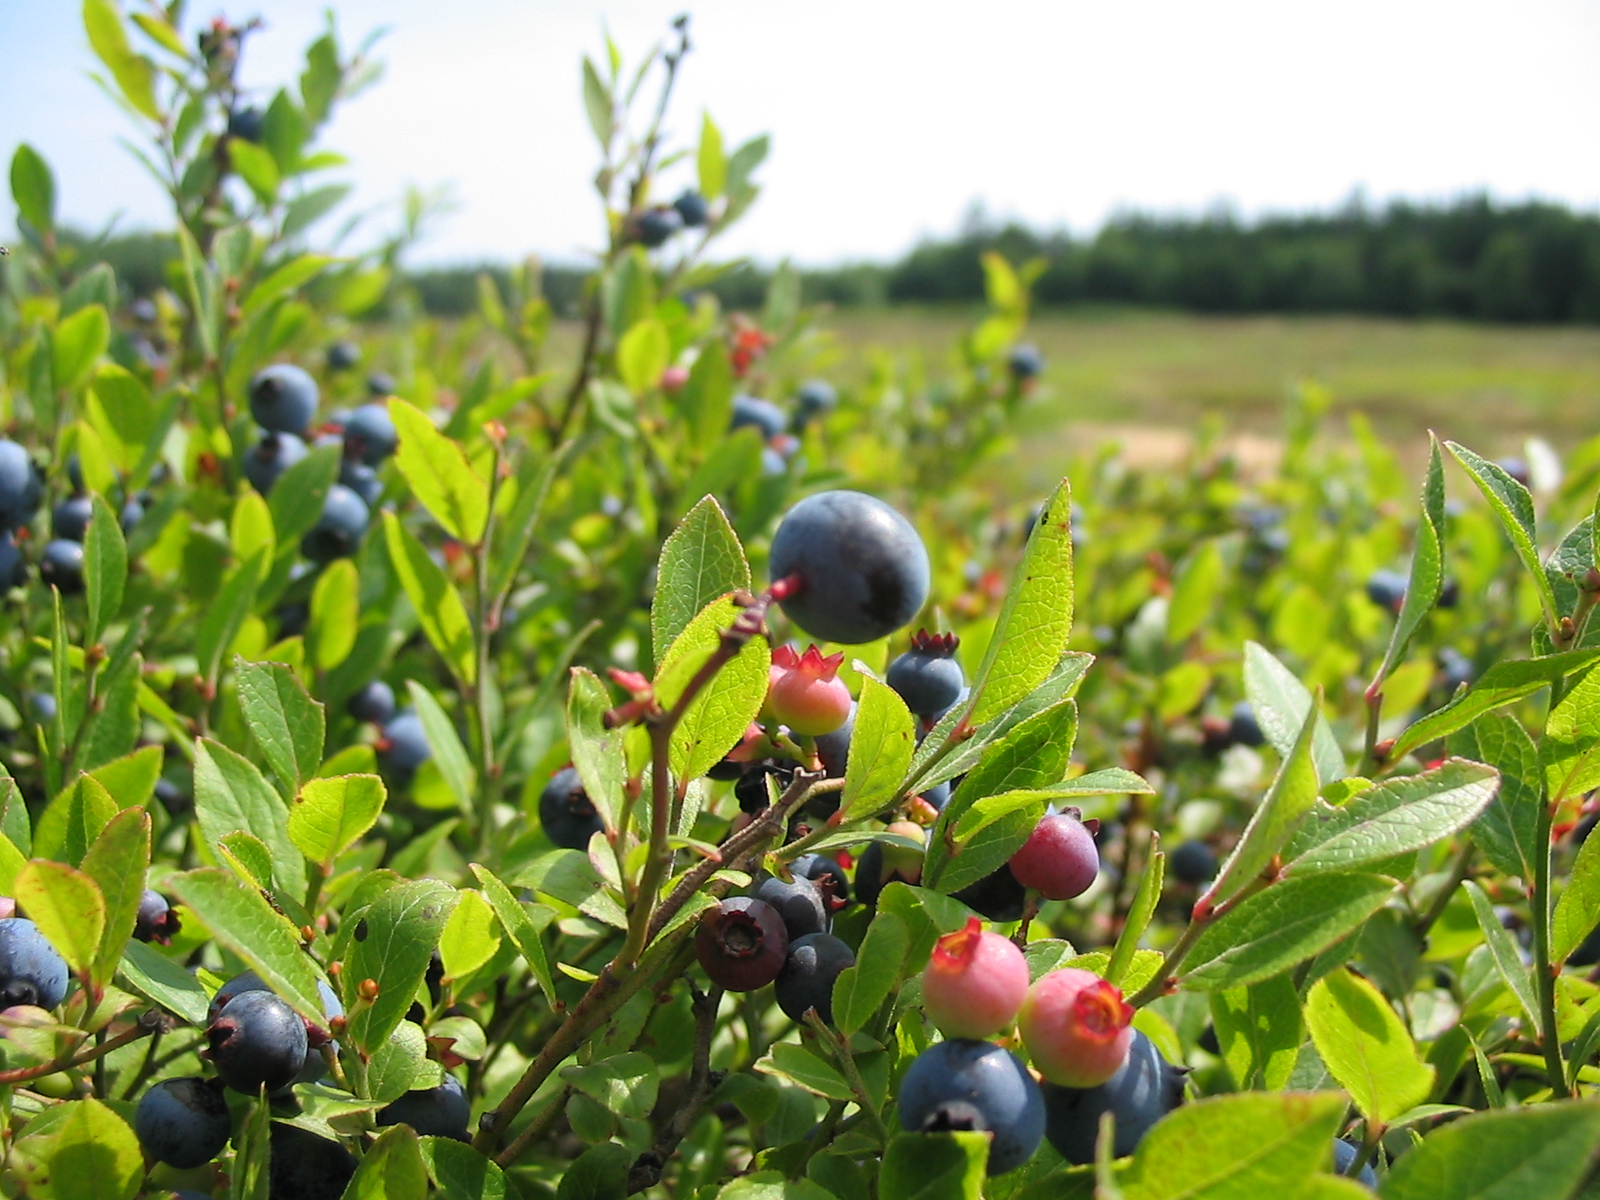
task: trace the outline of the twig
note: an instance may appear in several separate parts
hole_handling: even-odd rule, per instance
[[[0,1085],[24,1082],[97,1061],[113,1051],[142,1037],[150,1036],[163,1027],[165,1019],[157,1010],[149,1010],[141,1015],[133,1025],[114,1037],[97,1042],[92,1048],[75,1053],[66,1053],[48,1062],[30,1067],[17,1068],[7,1071],[0,1071]]]
[[[649,1150],[639,1156],[633,1165],[628,1178],[628,1194],[632,1195],[653,1186],[660,1181],[665,1164],[691,1130],[720,1080],[720,1074],[710,1070],[710,1053],[723,990],[715,986],[708,993],[692,992],[692,1007],[697,1021],[691,1072],[686,1095],[666,1129]]]

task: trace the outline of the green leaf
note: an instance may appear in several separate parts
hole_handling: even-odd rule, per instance
[[[1305,1037],[1300,998],[1290,977],[1286,972],[1250,986],[1211,993],[1210,1011],[1221,1053],[1240,1089],[1281,1090],[1289,1080]]]
[[[464,812],[474,812],[474,798],[477,784],[475,772],[453,723],[430,691],[416,680],[407,680],[407,688],[430,747],[435,764]]]
[[[1600,666],[1591,670],[1571,688],[1548,716],[1539,746],[1544,768],[1548,802],[1553,806],[1570,797],[1577,796],[1600,785]]]
[[[142,808],[127,808],[111,820],[83,859],[82,869],[96,884],[104,901],[106,918],[100,943],[89,976],[96,987],[102,987],[111,981],[135,927],[151,853],[151,818]]]
[[[229,872],[216,868],[201,868],[171,876],[171,886],[217,942],[243,959],[277,995],[307,1019],[321,1026],[326,1022],[311,961],[302,950],[299,931],[269,903],[259,890],[245,885]]]
[[[325,734],[324,705],[312,699],[291,670],[282,664],[249,662],[235,658],[235,675],[240,703],[247,726],[266,759],[289,793],[314,776],[321,761]]]
[[[1169,645],[1180,645],[1196,633],[1210,617],[1220,592],[1225,573],[1225,566],[1218,541],[1211,539],[1200,543],[1181,565],[1174,579],[1167,610],[1166,640]]]
[[[840,1200],[810,1179],[789,1180],[777,1170],[763,1170],[737,1178],[724,1186],[716,1193],[715,1200]],[[557,1200],[568,1200],[559,1195]]]
[[[227,144],[229,164],[233,170],[248,186],[263,206],[269,207],[275,204],[282,179],[277,162],[265,147],[230,137]]]
[[[55,387],[68,391],[76,390],[89,376],[99,358],[106,353],[110,342],[110,321],[105,309],[97,303],[86,307],[58,322],[53,335],[53,372]]]
[[[548,1002],[554,1006],[557,1000],[554,981],[546,952],[538,931],[526,910],[502,881],[485,867],[474,863],[471,868],[506,935],[521,953]]]
[[[931,1133],[906,1133],[895,1135],[884,1152],[878,1182],[878,1200],[982,1200],[989,1146],[989,1134],[975,1132]]]
[[[1109,983],[1120,986],[1138,948],[1139,942],[1150,922],[1161,896],[1164,877],[1165,854],[1161,852],[1159,835],[1153,831],[1150,836],[1150,850],[1123,928],[1119,934],[1104,976]]]
[[[329,256],[302,254],[279,266],[252,288],[246,297],[241,309],[241,323],[248,321],[274,301],[305,284],[338,260]],[[230,151],[239,144],[233,141],[230,145]]]
[[[1430,432],[1430,454],[1428,470],[1421,497],[1421,510],[1407,588],[1383,662],[1378,671],[1378,679],[1386,679],[1402,659],[1408,644],[1423,620],[1436,604],[1444,582],[1443,561],[1445,538],[1445,489],[1442,461],[1437,440]]]
[[[805,1046],[790,1042],[781,1042],[773,1045],[766,1056],[756,1064],[755,1070],[787,1081],[814,1094],[837,1100],[853,1100],[855,1096],[847,1081],[833,1065]]]
[[[1514,550],[1533,579],[1540,601],[1546,625],[1553,630],[1560,614],[1556,612],[1553,591],[1544,571],[1537,540],[1533,499],[1527,488],[1508,474],[1502,467],[1453,442],[1446,441],[1446,446],[1472,478],[1498,519]]]
[[[658,1075],[655,1062],[647,1053],[635,1051],[603,1059],[586,1066],[567,1066],[559,1074],[576,1090],[594,1099],[609,1111],[617,1115],[634,1119],[647,1118],[655,1106],[658,1088]]]
[[[764,637],[751,637],[690,702],[672,736],[670,760],[674,774],[681,779],[697,778],[721,760],[739,741],[759,713],[767,693],[771,655],[769,644]],[[729,596],[707,606],[672,643],[656,673],[654,685],[658,702],[670,711],[694,677],[716,651],[743,608]]]
[[[1405,1026],[1376,987],[1342,967],[1316,981],[1306,999],[1305,1020],[1319,1055],[1336,1080],[1348,1091],[1358,1110],[1368,1118],[1386,1125],[1411,1108],[1427,1100],[1434,1082],[1435,1068],[1421,1061]]]
[[[1137,774],[1122,768],[1113,767],[1085,773],[1051,786],[1047,790],[1054,798],[1064,800],[1073,798],[1110,795],[1154,795],[1155,791],[1150,783]]]
[[[439,949],[446,982],[464,979],[489,961],[499,949],[501,943],[495,911],[479,892],[462,888],[459,902],[441,934]]]
[[[219,842],[217,848],[219,855],[229,867],[247,883],[269,890],[274,886],[274,872],[271,852],[263,842],[252,834],[241,830],[226,834]]]
[[[993,630],[982,661],[973,678],[964,722],[976,726],[1002,713],[1044,681],[1065,651],[1073,616],[1072,543],[1070,533],[1070,485],[1064,478],[1042,509]]]
[[[286,827],[288,837],[308,860],[328,867],[372,828],[382,811],[388,797],[385,786],[379,775],[353,774],[308,780],[301,788],[288,813]]]
[[[612,99],[608,90],[590,59],[585,55],[582,68],[583,98],[588,120],[592,130],[603,150],[609,148],[615,131]]]
[[[1268,742],[1282,755],[1288,755],[1302,729],[1313,702],[1311,692],[1271,653],[1255,642],[1245,642],[1244,682],[1252,709]],[[1312,748],[1312,755],[1320,783],[1324,786],[1344,777],[1347,773],[1343,754],[1325,721],[1318,725]]]
[[[1499,771],[1500,787],[1473,827],[1472,836],[1491,863],[1505,875],[1533,881],[1538,847],[1538,823],[1542,804],[1542,771],[1537,747],[1519,721],[1503,713],[1485,713],[1466,727],[1451,734],[1447,746],[1452,755],[1485,763]]]
[[[1187,962],[1196,964],[1181,974],[1183,985],[1195,990],[1214,991],[1243,986],[1268,978],[1324,950],[1357,928],[1393,894],[1395,882],[1373,874],[1329,873],[1284,880],[1241,902],[1200,934]]]
[[[611,698],[603,682],[588,668],[572,668],[569,687],[566,722],[569,751],[585,791],[607,830],[616,830],[624,798],[624,785],[627,775],[623,746],[626,730],[606,728],[603,717],[612,706]]]
[[[383,893],[357,922],[340,977],[347,1009],[352,1013],[347,1026],[352,1043],[364,1052],[382,1044],[409,1009],[424,978],[433,952],[457,902],[457,890],[437,880],[422,880],[398,884]],[[378,996],[371,1004],[352,1008],[356,990],[367,979],[378,984]]]
[[[656,588],[651,611],[653,657],[660,662],[676,638],[705,607],[730,592],[751,590],[751,573],[740,542],[720,505],[708,494],[691,509],[663,543],[658,563]]]
[[[59,1123],[52,1127],[49,1135],[54,1144],[50,1155],[49,1194],[54,1200],[134,1200],[144,1176],[144,1162],[137,1138],[124,1119],[108,1105],[90,1097],[64,1106],[66,1111]]]
[[[265,580],[269,566],[266,551],[259,551],[234,569],[215,596],[205,606],[195,638],[195,648],[201,676],[214,687],[219,675],[223,657],[237,636],[240,628],[253,609],[257,592]]]
[[[473,630],[460,594],[440,567],[435,564],[419,541],[403,527],[393,512],[384,511],[383,516],[384,531],[391,563],[428,639],[457,678],[468,684],[475,682],[476,666]]]
[[[915,721],[905,703],[893,689],[869,676],[864,676],[852,732],[839,820],[843,824],[868,816],[890,805],[897,797],[910,765],[916,742]]]
[[[697,155],[697,174],[700,193],[708,201],[713,201],[722,195],[726,185],[727,165],[721,132],[709,114],[704,113]]]
[[[134,52],[129,44],[118,7],[112,0],[84,0],[82,11],[84,24],[92,48],[110,72],[124,98],[138,113],[158,123],[162,118],[155,96],[155,66],[150,60]]]
[[[320,519],[329,489],[338,477],[343,449],[335,444],[313,448],[304,458],[287,469],[279,478],[271,490],[268,501],[280,556],[294,553],[303,537]]]
[[[33,852],[36,857],[57,860],[74,866],[80,864],[89,848],[121,808],[99,781],[91,776],[81,776],[55,797],[41,815],[33,840]]]
[[[288,830],[288,812],[281,798],[251,762],[217,742],[204,738],[196,744],[194,772],[195,810],[202,838],[214,846],[230,833],[242,829],[260,839],[272,853],[275,876],[279,884],[297,895],[305,886],[304,861]]]
[[[1436,1129],[1396,1161],[1380,1187],[1381,1200],[1516,1200],[1521,1197],[1536,1197],[1540,1200],[1570,1200],[1589,1173],[1595,1145],[1600,1144],[1600,1107],[1590,1103],[1561,1103],[1475,1114]]]
[[[1316,730],[1322,726],[1320,714],[1313,704],[1306,709],[1301,728],[1286,753],[1268,794],[1252,815],[1232,854],[1223,863],[1216,878],[1200,902],[1211,908],[1233,896],[1261,876],[1284,847],[1316,802],[1319,781],[1312,756]]]
[[[420,1141],[420,1149],[430,1175],[446,1200],[507,1200],[507,1185],[502,1171],[492,1160],[463,1143],[445,1137],[422,1137]]]
[[[136,991],[197,1028],[207,1025],[208,997],[196,978],[181,966],[152,947],[137,941],[129,941],[124,948],[120,969],[121,978]]]
[[[1567,886],[1558,897],[1552,917],[1550,932],[1550,955],[1553,962],[1562,964],[1600,923],[1600,840],[1589,836],[1581,845],[1571,870]]]
[[[426,1200],[429,1190],[429,1178],[420,1150],[418,1136],[409,1125],[397,1124],[385,1129],[372,1146],[367,1149],[354,1176],[343,1193],[343,1200]]]
[[[387,404],[399,438],[395,462],[414,494],[452,538],[474,547],[482,540],[488,515],[488,484],[475,473],[460,445],[439,432],[427,414],[399,397],[391,397]]]
[[[1244,1093],[1214,1097],[1180,1107],[1155,1125],[1140,1142],[1130,1165],[1117,1179],[1126,1200],[1255,1200],[1274,1195],[1301,1197],[1301,1185],[1325,1168],[1347,1104],[1343,1095],[1331,1092],[1279,1094]]]
[[[84,645],[92,646],[98,642],[108,623],[116,616],[120,606],[127,574],[127,549],[117,514],[98,494],[92,497],[93,513],[85,538],[84,563],[84,585],[87,618],[84,633]]]
[[[14,153],[10,168],[10,185],[20,218],[40,234],[48,234],[53,231],[56,194],[53,174],[46,160],[28,144],[20,143]]]
[[[728,431],[736,382],[728,352],[721,339],[712,341],[703,348],[691,368],[689,377],[676,402],[688,422],[691,442],[698,451],[707,452],[721,444]]]
[[[646,317],[633,325],[619,341],[616,355],[618,372],[626,386],[638,396],[658,388],[662,374],[670,363],[671,343],[666,326],[656,317]]]
[[[853,966],[846,968],[834,982],[832,1008],[838,1030],[847,1037],[864,1028],[901,981],[901,971],[910,943],[909,931],[904,921],[891,912],[878,912],[873,918],[858,952]]]
[[[24,865],[13,884],[15,899],[76,975],[88,979],[103,939],[106,923],[106,904],[98,886],[88,874],[62,863],[36,859]]]
[[[341,558],[325,567],[316,582],[311,598],[308,649],[312,663],[318,672],[326,672],[343,663],[355,647],[360,617],[360,580],[358,570],[350,560]]]
[[[630,1149],[613,1142],[604,1142],[588,1148],[566,1167],[556,1189],[556,1200],[624,1200],[627,1194],[627,1180],[635,1155]]]
[[[1296,837],[1296,845],[1306,845],[1284,869],[1288,875],[1349,868],[1380,861],[1417,850],[1471,825],[1493,800],[1499,780],[1493,767],[1453,758],[1432,770],[1391,780],[1367,790],[1340,806],[1323,806]]]
[[[143,382],[120,366],[108,363],[100,367],[89,382],[85,400],[87,422],[98,435],[115,468],[124,474],[126,483],[131,489],[143,483],[161,452],[161,442],[175,412],[174,407],[158,410],[150,391]]]
[[[373,1052],[369,1066],[367,1080],[367,1097],[373,1100],[388,1103],[398,1099],[410,1090],[439,1086],[439,1068],[427,1056],[427,1041],[423,1029],[412,1021],[402,1020],[391,1033],[386,1041]]]
[[[1488,897],[1476,882],[1469,880],[1461,884],[1468,894],[1492,961],[1501,977],[1519,1003],[1533,1027],[1537,1028],[1539,1023],[1539,1006],[1528,970],[1522,963],[1518,947],[1512,935],[1501,923]]]

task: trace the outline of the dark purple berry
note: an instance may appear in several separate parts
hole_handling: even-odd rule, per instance
[[[797,876],[789,883],[775,876],[769,876],[756,882],[751,893],[752,897],[768,904],[779,914],[786,928],[790,941],[794,942],[807,935],[827,932],[831,926],[831,912],[817,883],[809,878]]]
[[[1075,814],[1060,813],[1043,816],[1026,843],[1010,858],[1009,869],[1023,886],[1037,891],[1047,900],[1068,900],[1080,895],[1092,885],[1099,871],[1099,855],[1092,834]]]
[[[953,897],[989,920],[1005,923],[1020,920],[1024,912],[1026,892],[1023,886],[1010,871],[1009,866],[1002,866],[987,876],[954,893]]]
[[[712,982],[730,991],[741,992],[756,990],[773,981],[784,967],[790,943],[790,939],[781,916],[771,905],[752,897],[735,897],[724,900],[703,918],[696,932],[696,957]]]
[[[569,766],[557,772],[541,792],[539,803],[540,822],[545,832],[554,844],[565,849],[585,850],[594,834],[603,830],[603,822],[586,792],[576,769]]]
[[[1197,886],[1211,880],[1215,875],[1217,867],[1217,857],[1203,841],[1189,840],[1181,843],[1168,854],[1167,867],[1177,881]]]
[[[347,703],[347,710],[356,720],[382,726],[394,717],[396,710],[396,702],[393,689],[382,680],[373,680],[353,694]]]
[[[945,711],[958,700],[965,682],[963,671],[953,656],[960,640],[953,634],[931,634],[923,630],[913,635],[911,648],[889,664],[884,681],[899,695],[913,714],[926,718]]]
[[[1016,1170],[1033,1156],[1045,1134],[1045,1111],[1040,1089],[1021,1061],[1008,1050],[991,1042],[957,1038],[934,1044],[917,1057],[906,1071],[897,1099],[902,1128],[910,1132],[982,1131],[992,1133],[987,1170],[990,1177]]]
[[[376,1113],[376,1123],[379,1127],[401,1124],[410,1126],[419,1136],[448,1138],[467,1142],[471,1106],[463,1085],[446,1071],[442,1084],[433,1088],[410,1091]]]
[[[65,997],[69,975],[66,962],[33,922],[25,918],[14,917],[0,920],[0,1009],[23,1004],[49,1009],[55,1008]]]
[[[180,1170],[197,1168],[215,1159],[224,1149],[231,1133],[231,1117],[222,1093],[221,1081],[194,1077],[166,1079],[150,1087],[140,1099],[134,1118],[135,1132],[146,1157]]]
[[[146,943],[154,941],[164,945],[170,943],[172,937],[179,932],[180,923],[165,897],[155,890],[146,888],[143,893],[137,912],[133,938]]]
[[[775,982],[775,995],[780,1008],[791,1020],[802,1021],[807,1010],[815,1009],[825,1023],[832,1024],[832,996],[834,984],[840,974],[855,963],[854,953],[846,943],[829,933],[813,933],[792,941],[787,959]]]
[[[305,371],[294,364],[278,363],[263,369],[252,378],[249,389],[249,402],[251,413],[258,424],[270,432],[303,434],[314,418],[319,401],[317,382]]]
[[[1046,1083],[1042,1089],[1046,1112],[1046,1137],[1067,1162],[1078,1165],[1092,1164],[1101,1115],[1110,1111],[1115,1117],[1114,1156],[1123,1157],[1132,1154],[1147,1131],[1183,1101],[1183,1071],[1169,1064],[1143,1032],[1136,1030],[1126,1061],[1107,1082],[1092,1088],[1076,1089]]]

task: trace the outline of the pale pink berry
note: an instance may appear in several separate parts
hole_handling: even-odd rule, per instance
[[[780,646],[772,654],[766,711],[796,734],[814,736],[830,733],[840,728],[850,715],[851,698],[848,688],[835,674],[843,659],[843,652],[824,657],[813,644],[801,655],[790,646]]]
[[[687,384],[690,374],[688,368],[678,365],[673,365],[664,369],[660,378],[660,387],[667,392],[677,392]]]
[[[939,937],[922,977],[922,995],[925,1014],[949,1038],[983,1039],[991,1037],[1010,1027],[1028,993],[1029,971],[1023,954],[1010,940],[997,933],[983,931],[981,920],[972,916],[963,929]]]
[[[1075,1088],[1095,1087],[1109,1080],[1126,1059],[1133,1036],[1131,1022],[1135,1011],[1125,1002],[1121,990],[1087,970],[1064,968],[1045,974],[1031,986],[1017,1018],[1021,1037],[1033,1064],[1048,1082]]]
[[[1066,900],[1081,895],[1093,884],[1099,869],[1098,851],[1091,834],[1077,816],[1061,812],[1044,816],[1023,846],[1014,854],[1009,863],[1012,874],[1024,887],[1036,890],[1047,900]]]

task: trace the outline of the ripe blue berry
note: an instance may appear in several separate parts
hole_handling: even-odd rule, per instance
[[[33,461],[24,447],[9,439],[0,438],[0,525],[9,530],[14,530],[30,523],[36,513],[43,494],[43,482]]]
[[[47,543],[41,555],[39,566],[41,580],[48,586],[55,586],[64,594],[73,594],[81,591],[83,586],[84,548],[80,542],[57,539]]]
[[[62,501],[52,510],[52,533],[55,538],[78,542],[82,542],[93,514],[93,506],[90,496],[79,494]]]
[[[1528,462],[1519,456],[1508,456],[1497,460],[1496,464],[1516,481],[1526,487],[1531,487],[1531,472]]]
[[[222,1094],[220,1081],[194,1077],[166,1079],[150,1087],[141,1098],[135,1113],[134,1128],[141,1147],[148,1158],[180,1170],[197,1168],[215,1159],[225,1147],[231,1132],[230,1114]]]
[[[633,221],[634,240],[649,248],[660,247],[683,227],[682,216],[672,206],[657,206],[639,213]]]
[[[308,1048],[305,1021],[271,991],[243,991],[228,1001],[205,1031],[211,1057],[221,1079],[234,1090],[253,1095],[264,1085],[270,1093],[288,1086],[304,1067]]]
[[[243,473],[252,486],[263,495],[267,495],[278,478],[287,470],[306,457],[308,450],[303,440],[293,433],[268,433],[248,451],[243,460]]]
[[[771,544],[770,573],[781,595],[780,604],[790,620],[815,639],[847,644],[862,644],[884,637],[910,622],[926,601],[931,580],[928,553],[911,523],[882,501],[857,491],[837,490],[814,494],[798,503],[782,520]]]
[[[51,692],[30,692],[29,701],[31,706],[33,718],[39,723],[43,724],[53,721],[57,714],[57,705],[55,697]]]
[[[752,426],[761,432],[764,442],[783,434],[789,422],[783,411],[771,402],[745,394],[734,395],[730,429]]]
[[[1184,883],[1198,886],[1215,877],[1217,866],[1216,856],[1204,842],[1191,839],[1181,843],[1170,852],[1167,859],[1168,868],[1176,879]]]
[[[1390,611],[1397,611],[1403,602],[1408,583],[1407,577],[1397,572],[1386,569],[1379,569],[1369,578],[1365,586],[1366,594],[1371,602]]]
[[[380,762],[390,772],[407,774],[415,770],[431,757],[431,748],[419,718],[411,709],[402,711],[383,726],[382,736],[377,745]]]
[[[849,905],[851,897],[849,881],[844,870],[834,858],[819,854],[805,854],[795,859],[790,865],[791,872],[797,877],[804,877],[817,883],[831,909],[835,910]]]
[[[66,962],[32,921],[21,917],[0,920],[0,1009],[22,1004],[52,1009],[61,1003],[66,993],[69,973]]]
[[[850,713],[841,727],[829,733],[817,736],[814,743],[814,750],[828,778],[843,778],[847,770],[849,745],[854,729],[854,722],[858,706],[852,701]],[[838,802],[835,794],[835,808]]]
[[[802,1021],[806,1012],[814,1008],[825,1023],[832,1024],[832,991],[838,976],[855,962],[854,953],[846,943],[830,934],[814,932],[791,943],[788,957],[775,982],[775,996],[781,1010],[794,1021]]]
[[[709,222],[710,212],[709,204],[704,196],[691,189],[683,192],[674,202],[673,207],[677,212],[683,226],[687,228],[697,228],[705,226]]]
[[[351,716],[360,721],[378,725],[382,725],[391,720],[396,712],[396,700],[392,688],[382,680],[373,680],[353,694],[347,702],[347,710]]]
[[[28,569],[26,560],[16,543],[13,534],[8,530],[0,530],[0,591],[25,586],[28,578]]]
[[[208,1022],[213,1021],[234,997],[246,992],[271,992],[264,981],[252,970],[237,974],[220,988],[208,1006]],[[324,1032],[306,1023],[307,1047],[303,1066],[292,1082],[299,1083],[314,1082],[326,1073],[327,1066],[319,1048],[327,1039]],[[319,979],[316,983],[324,1014],[329,1019],[344,1015],[344,1008],[336,992],[326,983]]]
[[[394,453],[398,446],[398,435],[386,405],[381,403],[368,403],[357,407],[344,423],[346,454],[374,468]]]
[[[957,1038],[932,1045],[914,1060],[904,1076],[897,1099],[902,1127],[910,1132],[984,1131],[992,1134],[987,1171],[991,1177],[1009,1172],[1026,1163],[1036,1151],[1045,1133],[1045,1107],[1039,1088],[1020,1060],[1007,1049],[989,1042]]]
[[[965,682],[961,666],[953,657],[960,640],[954,634],[930,634],[924,629],[913,635],[911,648],[889,664],[885,681],[902,699],[913,714],[926,718],[945,711],[958,700]]]
[[[455,1077],[446,1072],[442,1083],[433,1088],[410,1091],[378,1112],[375,1119],[379,1127],[401,1124],[410,1126],[419,1136],[449,1138],[460,1141],[468,1140],[467,1128],[470,1117],[470,1103],[463,1086]]]
[[[347,458],[341,462],[338,482],[354,491],[371,508],[376,506],[382,496],[383,484],[375,469],[367,464]]]
[[[831,913],[821,890],[816,882],[809,878],[797,876],[791,883],[774,876],[768,876],[756,882],[750,895],[768,904],[779,914],[787,930],[791,943],[807,935],[827,932],[831,926]]]
[[[233,111],[229,116],[227,129],[230,136],[252,143],[259,143],[264,136],[266,121],[266,112],[258,106],[248,106]]]
[[[249,386],[249,403],[251,412],[258,425],[271,432],[302,434],[313,420],[320,399],[316,382],[306,371],[292,364],[278,363],[263,369],[254,376]]]
[[[397,383],[393,376],[386,372],[380,371],[375,371],[369,374],[367,381],[367,388],[369,395],[381,398],[395,394],[397,390]]]
[[[321,516],[301,544],[302,553],[313,562],[324,563],[353,554],[366,530],[370,515],[368,507],[358,494],[343,485],[335,483],[329,489]]]
[[[341,371],[350,369],[358,365],[361,359],[361,348],[353,342],[341,339],[330,344],[327,349],[326,358],[328,369],[332,371]]]
[[[1013,377],[1020,382],[1030,380],[1038,376],[1043,370],[1043,358],[1037,347],[1031,344],[1024,343],[1013,347],[1007,358],[1007,367]]]
[[[1342,1139],[1335,1138],[1332,1147],[1336,1174],[1346,1175],[1358,1154],[1358,1148]],[[1377,1177],[1371,1163],[1364,1165],[1356,1177],[1361,1184],[1375,1190],[1377,1186]]]
[[[553,843],[565,849],[585,850],[594,834],[603,830],[603,822],[586,792],[576,769],[569,766],[557,772],[541,792],[539,804],[540,823]]]
[[[1248,701],[1241,700],[1235,704],[1229,721],[1228,732],[1230,740],[1234,743],[1257,748],[1265,743],[1265,736]]]
[[[137,912],[133,937],[137,940],[148,943],[154,941],[164,945],[169,944],[171,939],[180,929],[179,919],[172,911],[168,902],[159,892],[147,888],[143,892]]]
[[[730,991],[742,992],[756,990],[773,981],[785,965],[791,939],[781,916],[770,904],[753,897],[735,897],[724,900],[703,918],[696,932],[696,957],[712,982]]]
[[[269,1172],[269,1200],[340,1200],[357,1168],[356,1159],[338,1143],[292,1125],[273,1121],[270,1131]]]
[[[833,386],[822,380],[813,380],[803,384],[798,393],[795,425],[802,425],[833,410],[837,405],[837,393]]]
[[[186,814],[191,806],[187,797],[179,785],[163,777],[157,781],[154,791],[156,797],[171,815],[178,816]]]
[[[1437,661],[1441,674],[1442,682],[1446,690],[1453,693],[1463,685],[1471,685],[1476,675],[1476,668],[1472,660],[1453,647],[1446,646],[1440,649],[1437,655]]]
[[[957,892],[952,896],[989,920],[1003,923],[1020,920],[1024,911],[1026,894],[1025,889],[1006,864],[994,872]]]
[[[1046,1138],[1068,1162],[1077,1165],[1092,1163],[1101,1114],[1111,1112],[1115,1119],[1114,1155],[1119,1158],[1132,1154],[1147,1131],[1183,1101],[1183,1071],[1170,1065],[1142,1032],[1136,1030],[1126,1061],[1106,1083],[1081,1090],[1046,1083],[1042,1088],[1046,1112]]]
[[[144,518],[146,510],[145,502],[136,496],[130,498],[124,503],[119,516],[119,524],[125,535],[130,534]]]

